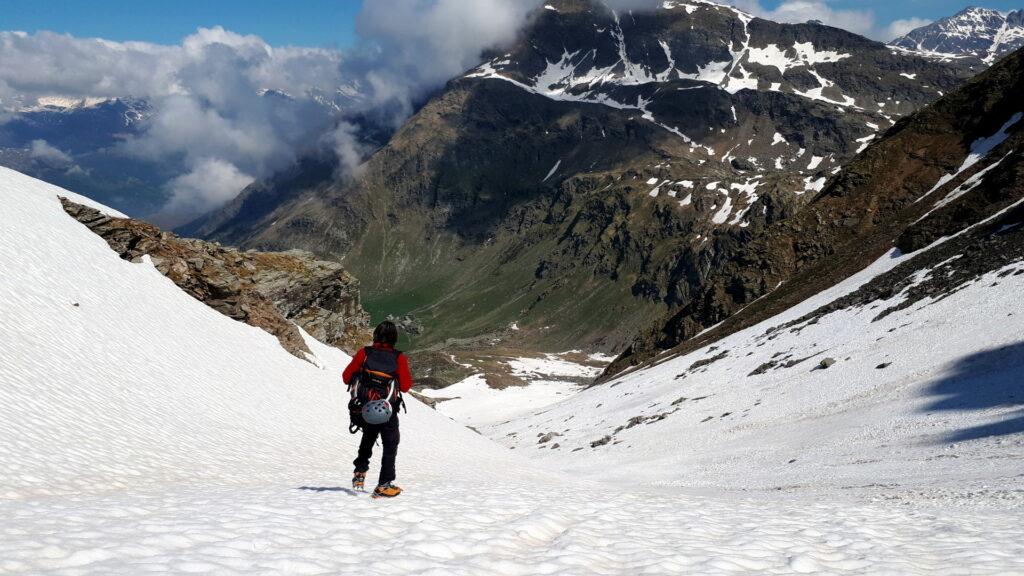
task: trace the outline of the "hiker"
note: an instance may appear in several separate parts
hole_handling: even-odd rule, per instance
[[[378,437],[382,439],[383,449],[380,473],[377,486],[373,493],[374,498],[398,496],[403,491],[392,483],[396,479],[395,462],[400,437],[398,411],[403,402],[401,394],[409,391],[412,385],[412,379],[406,356],[394,348],[398,338],[396,324],[385,320],[374,329],[372,346],[365,347],[358,352],[344,371],[343,380],[349,387],[352,397],[349,405],[352,422],[349,430],[353,433],[362,428],[362,436],[357,457],[354,461],[353,489],[363,490],[373,447]]]

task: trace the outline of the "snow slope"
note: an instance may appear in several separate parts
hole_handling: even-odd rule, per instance
[[[873,322],[880,311],[902,301],[904,292],[866,308],[842,309],[810,323],[784,327],[907,259],[892,252],[861,273],[779,316],[693,352],[590,389],[531,417],[481,431],[542,460],[557,461],[559,468],[584,475],[602,469],[608,479],[628,483],[642,467],[645,481],[652,484],[762,490],[847,492],[869,498],[936,499],[965,506],[971,499],[1013,508],[1018,519],[1024,519],[1024,426],[1020,417],[1024,389],[1024,321],[1019,302],[1024,283],[1024,262],[989,274],[944,299],[924,301]],[[559,432],[559,451],[536,443],[536,433]],[[818,366],[828,357],[837,362],[826,370]],[[607,436],[607,444],[591,446]]]
[[[850,573],[1021,572],[1024,554],[1017,511],[925,509],[918,504],[817,499],[801,493],[786,498],[696,492],[670,487],[643,487],[624,492],[592,482],[606,476],[624,478],[628,470],[613,470],[598,454],[586,468],[580,458],[569,463],[586,474],[567,475],[535,466],[538,454],[506,450],[413,401],[404,420],[398,477],[408,491],[396,501],[374,501],[345,489],[355,440],[345,431],[344,394],[337,378],[346,356],[311,340],[313,363],[291,357],[266,333],[224,317],[184,294],[149,265],[123,262],[97,237],[63,214],[55,195],[67,192],[0,168],[0,198],[7,217],[0,231],[0,426],[0,574],[485,574]],[[639,459],[632,478],[647,483],[645,464]],[[664,477],[665,464],[654,460],[651,470]]]

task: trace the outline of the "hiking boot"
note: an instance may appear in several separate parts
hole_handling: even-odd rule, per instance
[[[352,486],[355,491],[356,490],[363,491],[365,482],[366,472],[361,472],[357,471],[353,473]]]
[[[402,492],[401,488],[389,482],[389,483],[378,486],[374,491],[372,497],[375,498],[392,498],[397,496]]]

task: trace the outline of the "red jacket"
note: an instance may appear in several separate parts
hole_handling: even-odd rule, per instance
[[[411,388],[413,384],[411,373],[408,364],[406,356],[400,352],[397,358],[398,373],[397,376],[400,388],[403,393],[408,392]],[[365,360],[366,356],[365,350],[361,348],[354,357],[343,373],[343,380],[346,384],[350,382],[353,376],[360,371]],[[372,347],[387,350],[394,349],[391,346],[380,343],[374,343]]]

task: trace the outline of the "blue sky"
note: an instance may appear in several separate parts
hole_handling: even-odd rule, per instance
[[[362,5],[362,0],[92,0],[3,0],[0,9],[0,29],[32,32],[46,30],[82,37],[99,37],[116,41],[137,40],[166,44],[175,44],[198,28],[218,25],[239,33],[258,35],[273,45],[295,45],[329,47],[347,47],[353,42],[355,17]]]
[[[235,32],[258,35],[273,45],[296,45],[345,48],[354,42],[356,16],[362,4],[361,0],[180,0],[3,0],[0,29],[29,31],[48,30],[83,37],[100,37],[112,40],[139,40],[172,45],[200,27],[219,25]],[[872,10],[881,27],[893,20],[914,17],[934,19],[956,12],[968,4],[971,0],[827,0],[830,7],[839,10]],[[973,3],[1004,11],[1024,7],[1023,0],[984,0]],[[774,9],[785,0],[762,0],[760,4],[767,9]]]

